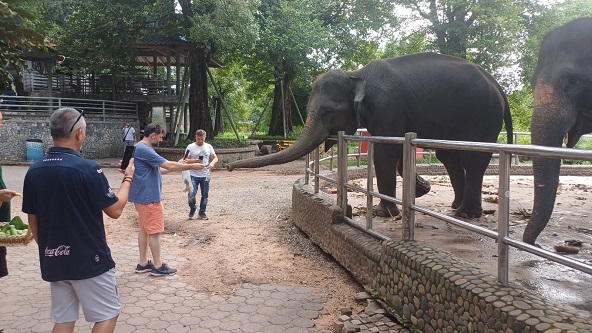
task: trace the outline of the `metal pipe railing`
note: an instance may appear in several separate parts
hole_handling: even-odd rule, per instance
[[[372,199],[378,198],[402,205],[403,239],[409,241],[414,240],[415,211],[496,240],[498,245],[498,281],[507,287],[509,272],[509,250],[510,246],[567,266],[592,275],[592,266],[513,239],[509,237],[509,227],[510,173],[512,157],[514,154],[535,157],[592,161],[592,151],[567,148],[557,148],[529,145],[507,144],[421,139],[416,138],[415,133],[407,133],[405,138],[391,137],[344,135],[344,132],[338,132],[338,165],[337,180],[319,174],[319,164],[326,159],[332,160],[333,156],[315,160],[315,185],[321,179],[337,185],[337,203],[345,213],[347,209],[347,190],[349,189],[367,194],[367,211],[365,227],[361,226],[344,216],[346,222],[376,238],[386,240],[391,239],[372,228]],[[499,154],[498,223],[498,232],[484,228],[427,208],[415,205],[416,168],[416,150],[418,146],[423,148],[465,150]],[[375,192],[373,188],[373,167],[374,143],[391,144],[403,144],[403,197],[399,199]],[[366,189],[347,182],[347,161],[350,156],[356,157],[356,154],[349,154],[347,150],[347,141],[368,141],[367,166],[368,172]],[[312,172],[308,163],[307,171]]]

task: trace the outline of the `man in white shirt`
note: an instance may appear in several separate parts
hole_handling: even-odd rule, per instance
[[[122,130],[124,146],[124,150],[125,150],[125,146],[133,146],[135,143],[135,130],[133,126],[131,126],[129,122],[126,122],[125,126]]]
[[[201,195],[198,218],[202,220],[208,220],[206,213],[206,209],[210,185],[210,170],[213,169],[218,160],[212,145],[205,142],[206,138],[206,133],[203,129],[196,130],[196,136],[195,143],[192,143],[187,146],[184,159],[186,164],[199,163],[203,164],[205,168],[198,170],[190,170],[190,174],[193,187],[193,191],[188,194],[189,198],[189,205],[190,209],[189,216],[189,220],[193,219],[197,208],[195,197],[199,186]]]

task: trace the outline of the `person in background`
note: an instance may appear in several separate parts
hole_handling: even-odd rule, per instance
[[[188,201],[190,209],[189,216],[189,220],[193,219],[197,208],[195,199],[198,186],[200,187],[201,195],[198,218],[202,220],[208,220],[206,213],[206,209],[208,201],[211,174],[210,170],[214,168],[218,160],[213,147],[209,144],[205,142],[207,136],[205,130],[199,129],[196,133],[195,143],[189,144],[186,149],[186,153],[184,159],[187,164],[203,164],[205,168],[198,170],[191,170],[190,173],[193,186],[193,191],[188,194]]]
[[[163,140],[164,132],[159,125],[149,124],[144,128],[144,137],[136,145],[134,156],[135,171],[129,201],[133,202],[138,213],[139,233],[138,237],[139,259],[135,272],[140,273],[149,272],[154,276],[166,276],[176,274],[177,269],[170,267],[162,261],[161,254],[160,236],[164,231],[164,209],[162,201],[162,175],[173,171],[198,170],[205,168],[203,164],[187,164],[182,160],[178,162],[169,161],[157,154],[154,148]],[[152,255],[153,262],[148,259],[148,248]]]
[[[120,217],[127,202],[134,171],[132,163],[122,171],[124,176],[117,194],[113,192],[100,166],[95,162],[85,159],[79,154],[86,137],[86,122],[83,116],[84,112],[71,108],[59,108],[51,114],[49,124],[53,145],[44,157],[31,166],[25,175],[22,211],[28,215],[29,228],[38,244],[41,274],[43,280],[50,282],[51,298],[51,318],[54,323],[53,332],[74,332],[75,324],[79,317],[79,307],[81,307],[86,321],[94,323],[92,333],[113,333],[121,309],[115,275],[115,264],[106,240],[103,217],[103,213],[114,219]]]
[[[15,196],[19,196],[17,192],[7,189],[2,177],[2,168],[0,165],[0,222],[8,222],[11,220],[10,209],[11,207],[10,202]],[[6,261],[7,252],[6,247],[0,245],[0,278],[8,275],[7,260]],[[0,111],[0,128],[2,128],[4,123],[4,119],[2,114]]]
[[[126,122],[125,126],[122,130],[124,146],[124,151],[126,146],[133,146],[135,143],[135,130],[133,126],[128,122]]]

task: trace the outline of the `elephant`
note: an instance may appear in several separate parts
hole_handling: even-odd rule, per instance
[[[402,137],[407,132],[416,132],[419,138],[487,142],[496,142],[504,121],[510,143],[512,139],[512,122],[506,95],[495,79],[480,67],[463,59],[434,53],[420,53],[393,58],[374,60],[360,69],[349,71],[334,69],[318,76],[313,83],[307,106],[307,120],[300,136],[292,146],[275,154],[231,162],[226,166],[230,171],[236,168],[254,168],[274,164],[281,164],[303,157],[324,142],[326,151],[336,142],[327,138],[341,130],[351,135],[359,128],[365,128],[372,136]],[[436,156],[444,165],[449,175],[455,193],[452,207],[456,209],[455,215],[469,218],[482,216],[481,195],[483,176],[490,161],[491,153],[448,150],[436,150]],[[382,194],[395,197],[396,189],[396,170],[402,157],[402,145],[381,143],[374,146],[374,162],[378,191]],[[395,203],[382,199],[374,211],[379,216],[399,215],[399,211]],[[418,192],[425,193],[430,184],[416,175]]]
[[[537,66],[531,79],[534,95],[534,109],[531,121],[531,143],[535,145],[561,147],[565,136],[567,135],[566,147],[573,148],[582,135],[592,132],[592,18],[581,18],[570,22],[550,32],[544,37],[539,50]],[[533,158],[534,198],[532,214],[523,234],[523,242],[534,245],[537,238],[546,226],[553,211],[560,172],[560,159]]]

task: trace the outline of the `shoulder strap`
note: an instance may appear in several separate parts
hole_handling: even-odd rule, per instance
[[[130,126],[124,135],[123,140],[125,140],[125,138],[126,138],[129,131],[132,127]]]

